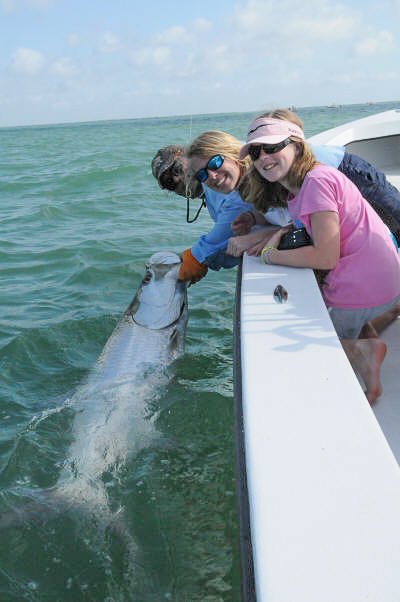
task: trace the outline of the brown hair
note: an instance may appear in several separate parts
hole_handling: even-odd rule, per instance
[[[264,179],[259,173],[253,164],[248,173],[246,179],[246,201],[254,205],[255,208],[264,213],[269,207],[287,206],[288,191],[279,182],[270,182]],[[292,164],[287,176],[290,187],[296,188],[300,188],[307,173],[318,163],[315,158],[309,145],[302,139],[292,135],[290,139],[298,144],[299,151]],[[278,109],[261,115],[258,117],[270,117],[287,121],[294,123],[304,130],[303,122],[297,115],[288,109]]]

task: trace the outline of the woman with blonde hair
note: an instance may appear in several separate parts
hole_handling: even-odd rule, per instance
[[[182,252],[182,264],[179,274],[180,279],[196,282],[206,274],[208,267],[215,270],[233,267],[238,263],[238,259],[225,253],[228,241],[232,235],[231,224],[239,214],[250,211],[252,207],[243,201],[243,192],[246,181],[246,175],[252,162],[249,158],[239,159],[239,153],[242,143],[233,136],[221,131],[211,130],[203,133],[190,143],[186,149],[186,159],[189,165],[185,175],[188,182],[195,180],[203,188],[206,206],[215,224],[210,232],[200,237],[192,247]]]
[[[329,270],[321,290],[334,326],[353,367],[359,371],[365,383],[367,399],[372,403],[381,393],[379,371],[386,352],[386,346],[377,338],[357,339],[365,323],[399,307],[400,295],[400,260],[389,230],[352,182],[337,169],[318,163],[304,137],[304,132],[295,121],[261,116],[253,121],[249,127],[246,143],[238,154],[241,159],[249,156],[254,164],[249,176],[253,190],[257,189],[256,182],[261,178],[271,184],[279,184],[286,193],[288,210],[292,219],[301,221],[312,240],[312,244],[294,249],[279,250],[279,243],[286,229],[281,229],[272,235],[260,253],[263,263]]]

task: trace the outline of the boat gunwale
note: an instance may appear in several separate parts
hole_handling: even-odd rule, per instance
[[[256,602],[256,597],[252,545],[250,519],[249,496],[247,482],[245,436],[243,414],[241,342],[241,296],[242,278],[243,258],[240,259],[237,272],[233,324],[233,366],[234,400],[235,436],[236,482],[237,508],[239,521],[239,539],[242,601],[247,602]]]

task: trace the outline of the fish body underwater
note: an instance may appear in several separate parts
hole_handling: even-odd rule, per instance
[[[17,511],[13,516],[8,515],[0,518],[0,528],[6,528],[22,522],[28,522],[41,512],[39,503],[44,507],[47,518],[65,509],[78,509],[103,517],[106,523],[112,521],[116,511],[109,506],[108,487],[128,458],[154,442],[160,436],[154,424],[157,415],[149,411],[149,404],[167,384],[171,376],[167,366],[183,353],[186,324],[188,319],[187,284],[177,278],[181,262],[179,256],[171,252],[158,252],[150,257],[146,265],[146,273],[133,300],[108,340],[97,362],[85,381],[68,401],[75,413],[72,429],[73,440],[55,486],[48,490],[35,492],[36,501]]]

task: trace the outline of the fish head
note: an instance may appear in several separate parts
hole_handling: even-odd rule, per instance
[[[181,263],[180,257],[172,252],[157,252],[150,257],[146,264],[146,273],[135,297],[126,313],[131,315],[136,323],[147,328],[156,330],[168,327],[182,319],[187,319],[187,282],[178,279],[178,274]]]

